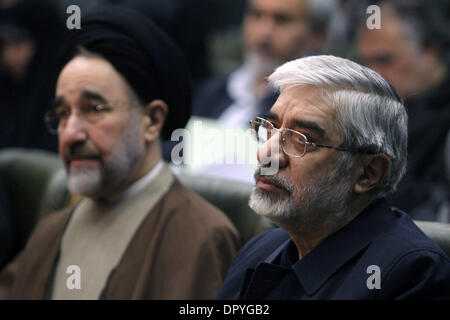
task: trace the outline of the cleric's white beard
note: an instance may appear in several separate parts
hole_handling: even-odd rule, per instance
[[[69,190],[72,194],[76,194],[88,196],[97,193],[101,188],[102,184],[102,180],[99,168],[93,168],[89,166],[82,166],[78,167],[69,169],[68,178],[68,186]]]
[[[103,167],[80,166],[80,167],[69,168],[68,173],[68,185],[69,191],[73,194],[77,194],[87,196],[95,196],[101,193],[104,194],[116,188],[129,176],[131,172],[143,158],[145,154],[145,143],[143,138],[139,132],[139,116],[138,112],[133,112],[126,128],[122,136],[112,154],[103,163]]]

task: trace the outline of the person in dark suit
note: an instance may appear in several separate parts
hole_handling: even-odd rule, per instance
[[[405,213],[392,209],[385,199],[386,195],[392,193],[405,173],[407,154],[407,115],[404,105],[392,86],[374,71],[346,59],[329,56],[314,56],[288,62],[278,68],[269,78],[269,82],[280,89],[280,96],[264,118],[255,118],[250,124],[260,144],[258,151],[259,166],[255,174],[256,184],[249,203],[255,212],[268,218],[281,227],[259,235],[246,244],[238,253],[217,296],[218,299],[371,299],[450,298],[450,260],[442,250],[419,229]]]
[[[358,31],[356,45],[362,62],[370,68],[378,72],[395,87],[401,97],[405,99],[405,105],[408,111],[409,156],[407,173],[395,192],[388,198],[393,205],[407,212],[415,220],[425,220],[447,222],[446,218],[440,214],[439,205],[449,197],[450,184],[445,174],[445,161],[444,154],[446,134],[450,128],[450,31],[447,20],[440,9],[438,2],[389,0],[380,3],[380,13],[382,17],[382,28],[369,30],[364,22]]]

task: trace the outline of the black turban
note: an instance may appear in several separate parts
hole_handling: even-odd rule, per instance
[[[191,87],[190,78],[185,60],[181,52],[163,31],[148,18],[135,10],[123,7],[109,5],[101,7],[81,18],[81,29],[70,31],[69,36],[64,45],[59,63],[59,71],[74,57],[80,46],[92,52],[100,55],[110,62],[122,76],[126,79],[143,103],[148,103],[153,100],[160,99],[167,103],[169,111],[162,133],[163,140],[171,137],[172,130],[185,127],[191,112]]]

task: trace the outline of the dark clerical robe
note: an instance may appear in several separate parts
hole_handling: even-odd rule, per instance
[[[108,274],[97,298],[104,299],[210,299],[214,297],[221,285],[225,275],[239,244],[239,238],[236,230],[228,219],[221,212],[194,193],[183,186],[173,177],[168,189],[152,207],[142,220],[117,262]],[[31,236],[25,249],[0,275],[0,297],[12,299],[51,299],[54,281],[62,246],[62,240],[75,210],[71,208],[66,211],[52,214],[44,218],[38,225]],[[162,171],[167,173],[167,167]],[[83,268],[80,275],[83,277]]]

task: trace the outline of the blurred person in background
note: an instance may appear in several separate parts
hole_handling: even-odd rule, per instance
[[[0,111],[2,115],[0,119],[0,149],[9,148],[35,148],[57,152],[57,138],[49,134],[43,121],[44,115],[50,105],[53,98],[56,78],[56,60],[61,44],[65,26],[57,7],[49,1],[31,0],[0,0]],[[14,216],[9,205],[9,200],[4,189],[0,184],[0,269],[11,259],[17,248]]]
[[[204,86],[197,91],[194,103],[194,115],[216,119],[222,123],[232,127],[247,125],[249,119],[261,114],[268,110],[276,98],[274,91],[269,88],[266,78],[277,66],[291,59],[307,55],[320,53],[326,40],[328,20],[336,3],[331,0],[312,1],[306,0],[248,0],[243,22],[244,61],[243,65],[226,77],[206,80]]]
[[[45,113],[49,108],[53,97],[56,78],[56,61],[66,28],[65,23],[58,8],[51,1],[31,0],[22,0],[8,1],[2,0],[0,4],[0,108],[2,115],[0,122],[0,148],[14,147],[27,148],[37,148],[57,152],[57,139],[48,133],[42,120]]]
[[[369,30],[363,21],[357,33],[357,46],[362,63],[378,72],[390,82],[405,101],[409,117],[408,129],[409,133],[409,163],[405,178],[399,185],[397,192],[389,198],[391,204],[408,212],[416,220],[439,220],[438,207],[449,195],[449,184],[445,172],[444,152],[446,135],[450,127],[450,97],[449,46],[450,40],[448,23],[435,2],[415,1],[378,1],[381,9],[381,29]]]
[[[337,2],[329,0],[248,0],[243,19],[242,35],[244,45],[243,64],[229,75],[208,79],[204,83],[194,94],[193,115],[198,117],[212,119],[220,126],[227,128],[246,128],[249,120],[256,116],[264,114],[276,100],[277,93],[269,87],[266,77],[279,65],[289,60],[304,56],[320,53],[326,43],[328,22]],[[224,166],[223,165],[200,167],[197,172],[204,174],[246,181],[252,181],[252,174],[254,167],[249,168],[245,165]]]

